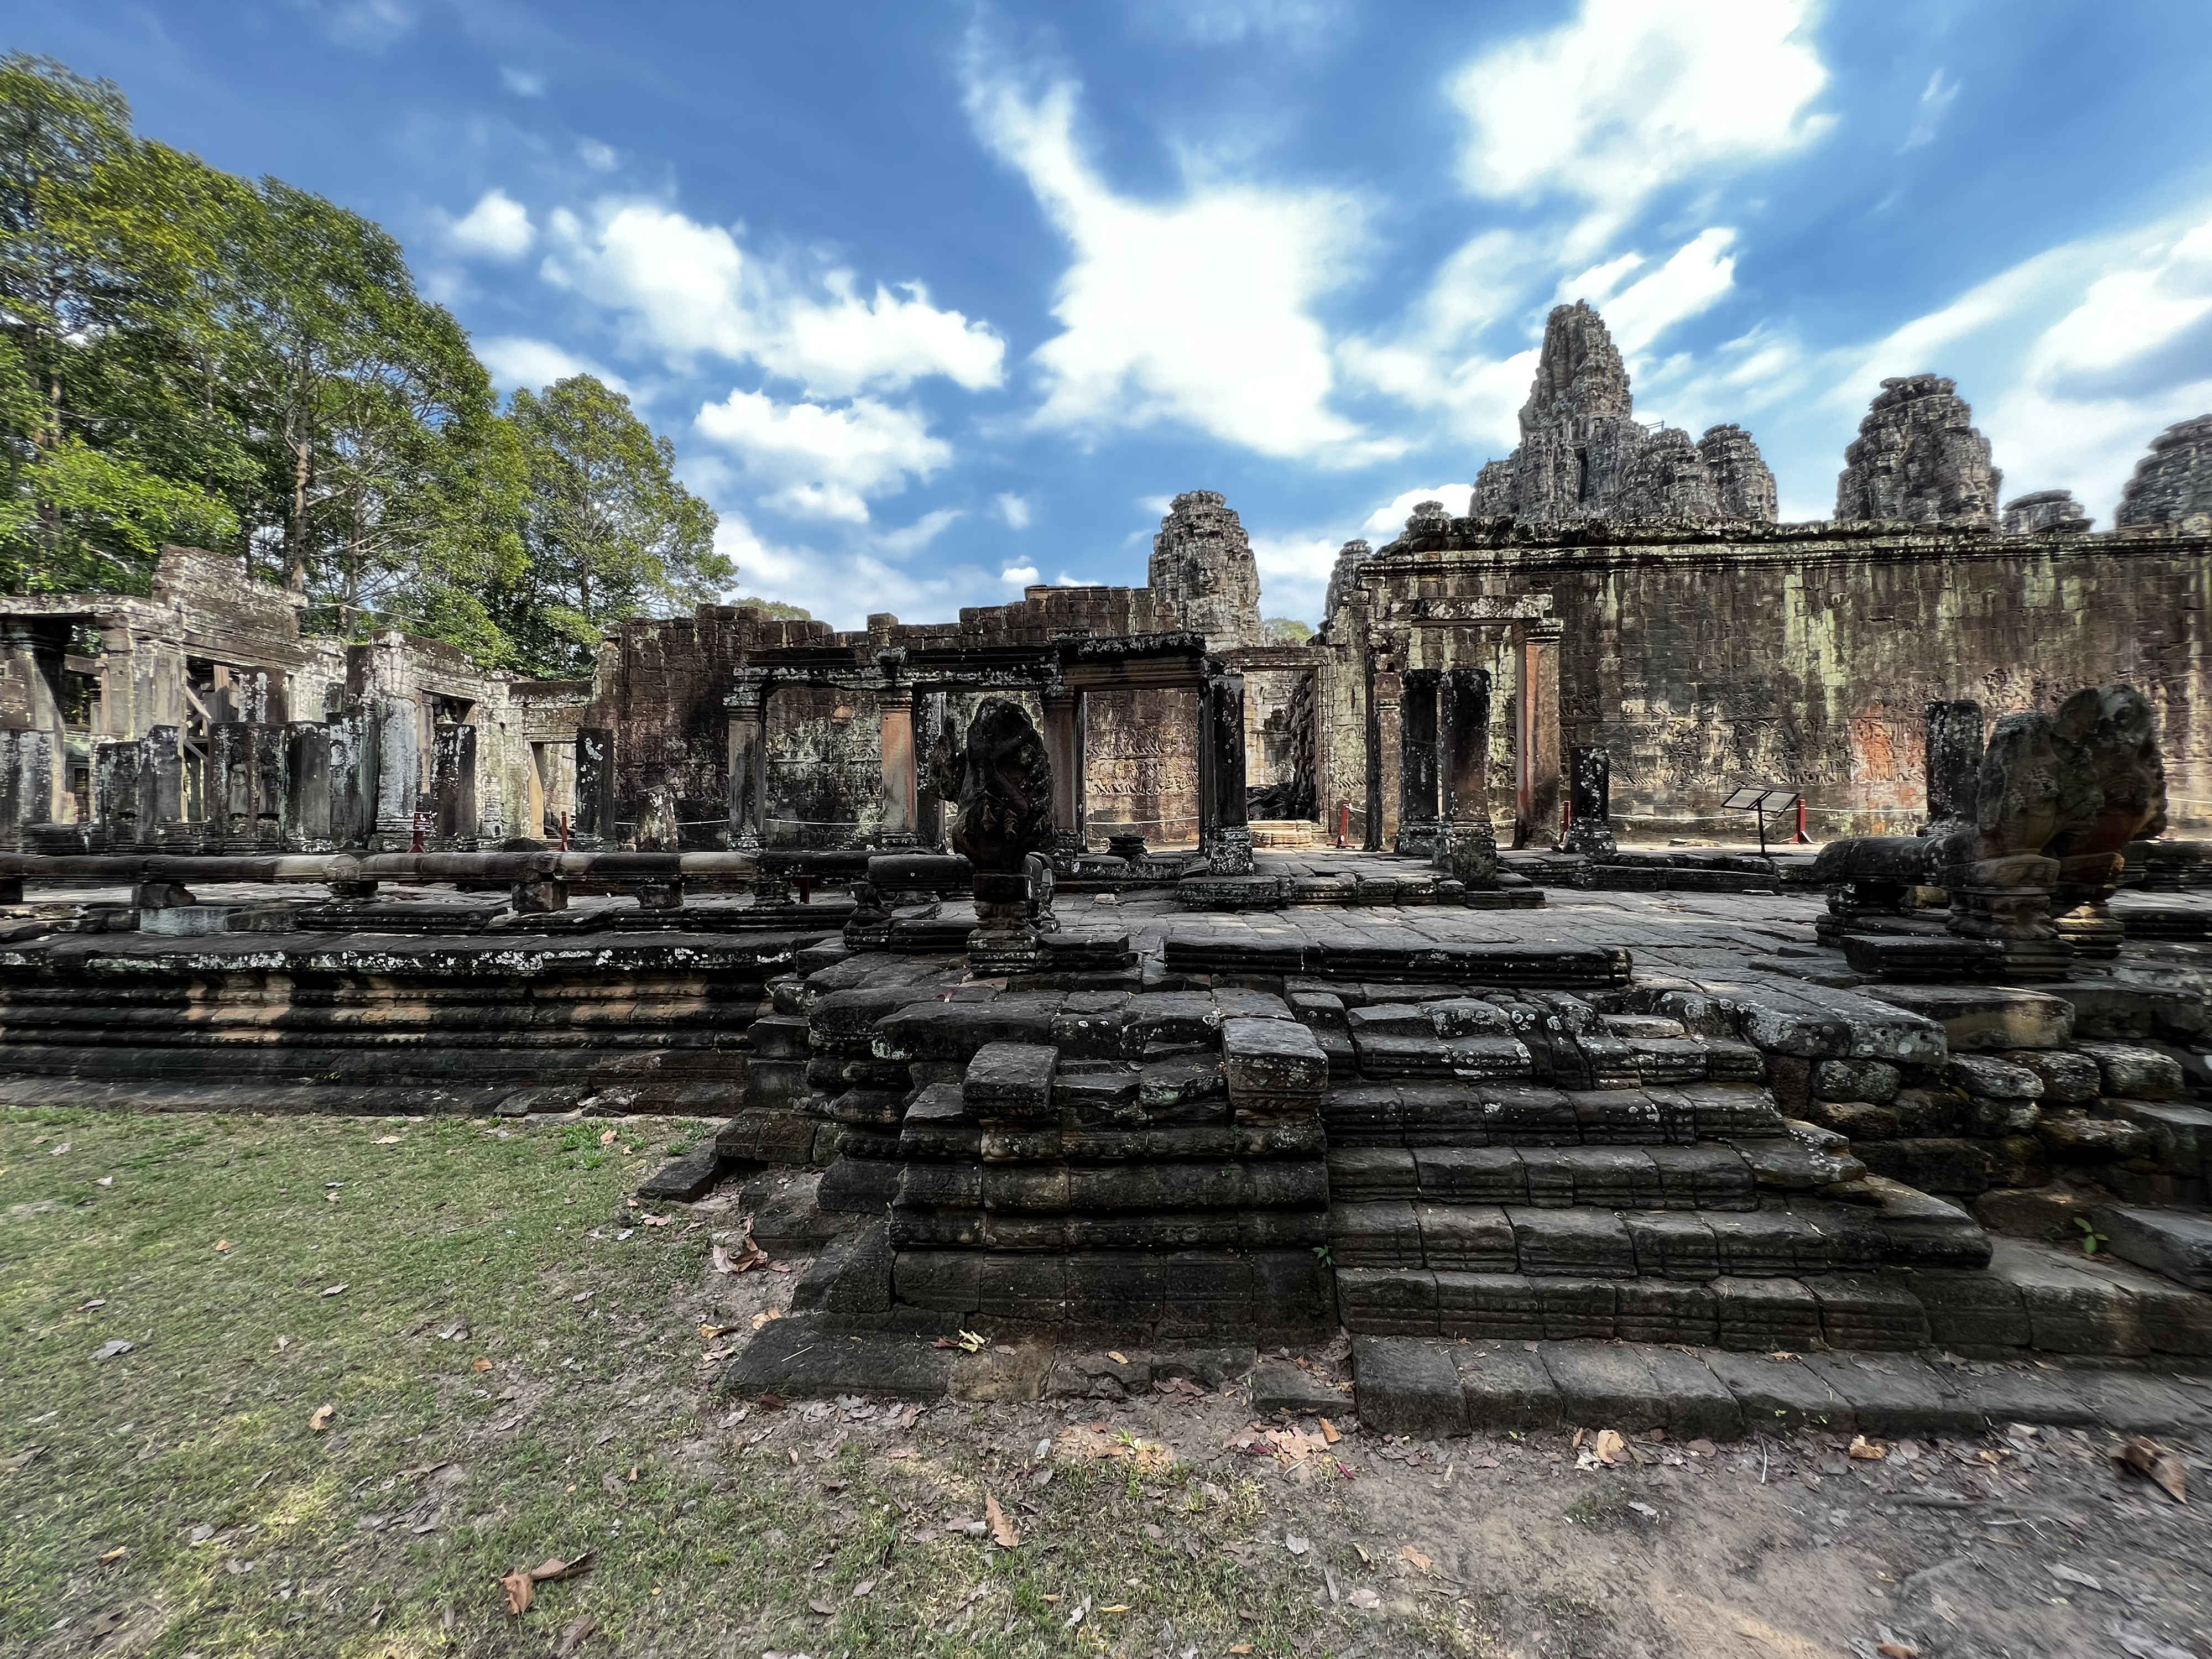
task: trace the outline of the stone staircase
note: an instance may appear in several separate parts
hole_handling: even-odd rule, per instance
[[[1868,1173],[1834,1133],[1785,1120],[1764,1082],[1764,1058],[1754,1047],[1660,1016],[1603,1014],[1572,994],[1540,991],[1346,1006],[1343,988],[1294,991],[1297,1014],[1317,1024],[1340,1073],[1322,1109],[1329,1143],[1329,1245],[1342,1323],[1354,1334],[1497,1340],[1620,1340],[1746,1349],[1911,1349],[1931,1340],[1927,1312],[1904,1278],[1916,1271],[1976,1272],[1990,1261],[1989,1239],[1963,1209]]]

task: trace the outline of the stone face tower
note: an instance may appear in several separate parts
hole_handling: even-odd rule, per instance
[[[1204,634],[1211,649],[1266,643],[1260,605],[1260,583],[1249,538],[1238,517],[1218,492],[1199,490],[1176,495],[1155,538],[1147,574],[1152,593],[1179,606],[1186,628]]]
[[[1693,446],[1686,432],[1667,427],[1650,431],[1634,418],[1629,376],[1601,316],[1584,301],[1551,312],[1531,392],[1519,416],[1522,441],[1509,459],[1489,462],[1478,475],[1470,512],[1479,517],[1510,516],[1523,526],[1589,520],[1650,523],[1694,523],[1733,519],[1772,521],[1776,499],[1773,481],[1752,439],[1737,426],[1715,427]]]
[[[2212,514],[2212,413],[2176,423],[2154,440],[2148,454],[2138,464],[2124,491],[2115,519],[2121,528],[2154,525],[2185,526],[2188,520]]]
[[[2001,473],[1992,465],[1990,445],[1972,423],[1972,410],[1948,378],[1931,374],[1885,379],[1855,440],[1845,451],[1845,467],[1839,476],[1836,518],[1840,523],[1875,521],[1968,526],[1996,524]]]

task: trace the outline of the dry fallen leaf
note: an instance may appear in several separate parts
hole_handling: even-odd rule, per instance
[[[489,1371],[493,1369],[493,1362],[487,1357],[480,1356],[471,1360],[471,1368],[472,1371],[480,1373]]]
[[[1022,1540],[1021,1534],[994,1497],[986,1492],[986,1519],[994,1540],[1002,1548],[1012,1549],[1018,1547]]]
[[[605,1146],[612,1145],[617,1139],[618,1131],[611,1128],[604,1132],[599,1138],[599,1145]]]
[[[228,1239],[219,1239],[214,1247],[217,1253],[225,1253],[234,1248],[233,1242]]]
[[[1124,1354],[1118,1351],[1109,1351],[1108,1357],[1118,1364],[1125,1364],[1128,1363]]]
[[[372,1144],[380,1146],[398,1144],[404,1137],[393,1133],[374,1138]]]
[[[534,1583],[531,1574],[526,1571],[517,1570],[501,1577],[499,1583],[506,1595],[507,1613],[510,1617],[519,1617],[527,1611],[534,1598]]]
[[[312,1431],[320,1432],[327,1429],[335,1415],[335,1406],[331,1403],[325,1403],[315,1409],[309,1420],[309,1426]]]
[[[26,1468],[43,1452],[45,1447],[34,1444],[0,1459],[0,1473],[16,1473]]]
[[[98,1187],[105,1188],[112,1187],[114,1176],[97,1178],[94,1184]]]
[[[1322,1418],[1317,1419],[1325,1441],[1329,1444],[1334,1444],[1340,1442],[1342,1437],[1340,1433],[1327,1418]]]
[[[65,1141],[51,1150],[50,1156],[58,1156],[68,1153],[72,1150],[72,1143]]]
[[[1875,1650],[1881,1659],[1918,1659],[1920,1650],[1916,1646],[1893,1640],[1881,1642]]]
[[[1399,1554],[1400,1558],[1425,1575],[1433,1571],[1433,1559],[1411,1543],[1401,1546]]]
[[[1887,1443],[1877,1440],[1869,1440],[1862,1435],[1854,1437],[1847,1449],[1849,1457],[1855,1460],[1874,1462],[1885,1460],[1890,1449]]]
[[[2178,1457],[2147,1437],[2138,1436],[2113,1451],[2112,1461],[2119,1472],[2138,1474],[2151,1480],[2177,1502],[2186,1502],[2186,1479],[2185,1467]]]
[[[118,1547],[97,1557],[99,1565],[110,1565],[123,1559],[128,1553],[127,1547]]]
[[[753,1316],[750,1323],[753,1329],[757,1330],[763,1328],[765,1324],[786,1317],[783,1310],[772,1309],[764,1310]]]
[[[1626,1438],[1615,1431],[1607,1429],[1598,1431],[1593,1447],[1595,1454],[1601,1462],[1608,1465],[1615,1463],[1626,1449]]]
[[[1381,1607],[1381,1599],[1379,1594],[1370,1587],[1360,1586],[1353,1588],[1348,1594],[1346,1599],[1350,1605],[1357,1608],[1370,1610]]]
[[[276,1351],[281,1352],[288,1349],[293,1340],[288,1336],[280,1334],[275,1340],[275,1346]]]
[[[596,1631],[596,1620],[591,1614],[580,1614],[564,1631],[555,1644],[554,1652],[556,1659],[564,1659],[577,1650]]]

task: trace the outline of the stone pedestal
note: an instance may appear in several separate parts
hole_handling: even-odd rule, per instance
[[[1564,851],[1605,858],[1618,854],[1618,845],[1610,824],[1610,759],[1607,749],[1594,746],[1576,746],[1570,750],[1570,822],[1561,842]]]
[[[530,878],[515,883],[511,890],[511,908],[515,914],[537,915],[564,910],[568,905],[568,886],[565,882],[550,877]]]
[[[763,843],[766,788],[766,690],[761,684],[741,682],[725,702],[728,714],[726,755],[730,845],[733,850],[757,854]]]
[[[978,924],[967,940],[967,956],[971,972],[980,976],[1030,972],[1042,969],[1047,959],[1036,919],[1031,882],[1026,872],[978,872],[972,886]]]

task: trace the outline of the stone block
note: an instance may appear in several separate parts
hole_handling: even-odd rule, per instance
[[[773,1015],[755,1018],[745,1030],[755,1054],[767,1059],[802,1060],[809,1057],[808,1024],[805,1018]]]
[[[1962,1401],[1996,1428],[2015,1422],[2063,1427],[2094,1427],[2099,1421],[2095,1409],[2078,1395],[2063,1387],[2051,1373],[1999,1363],[1959,1374],[1953,1382]]]
[[[1050,1041],[1054,1011],[1049,1004],[1034,1000],[1000,997],[989,1001],[911,1000],[883,1017],[873,1027],[870,1048],[878,1060],[913,1061],[965,1061],[986,1043],[1002,1042],[1042,1045]]]
[[[2009,1240],[1998,1240],[1994,1246],[1990,1272],[2017,1288],[2027,1313],[2031,1345],[2045,1352],[2097,1355],[2139,1355],[2150,1352],[2151,1343],[2125,1291],[2111,1280],[2076,1267],[2051,1251]]]
[[[745,1109],[731,1118],[717,1133],[714,1148],[723,1158],[734,1162],[756,1162],[771,1164],[803,1164],[810,1162],[813,1139],[818,1126],[813,1120],[785,1112]]]
[[[1331,1151],[1328,1161],[1332,1195],[1340,1201],[1372,1202],[1383,1200],[1412,1199],[1422,1194],[1415,1152],[1397,1147],[1361,1147]]]
[[[1223,1066],[1231,1107],[1239,1122],[1272,1122],[1313,1116],[1328,1087],[1328,1060],[1310,1030],[1288,1018],[1286,1010],[1281,1018],[1237,1016],[1223,1019]]]
[[[1059,1053],[1047,1044],[1004,1041],[988,1042],[976,1049],[969,1061],[963,1085],[963,1099],[969,1114],[982,1121],[1035,1122],[1047,1119],[1053,1110],[1052,1085]]]
[[[2113,1116],[2146,1128],[2155,1139],[2159,1169],[2163,1172],[2191,1180],[2202,1179],[2212,1158],[2212,1111],[2185,1104],[2116,1099],[2106,1102],[2103,1109]]]
[[[1566,1096],[1574,1111],[1581,1140],[1591,1145],[1644,1145],[1662,1143],[1676,1137],[1670,1136],[1659,1103],[1649,1091],[1632,1089],[1571,1091]]]
[[[1422,1265],[1442,1270],[1491,1273],[1513,1272],[1517,1260],[1513,1231],[1504,1209],[1497,1205],[1423,1202],[1410,1206],[1419,1231],[1419,1248]]]
[[[821,1316],[800,1316],[771,1322],[754,1335],[726,1369],[717,1386],[724,1392],[748,1396],[773,1392],[791,1399],[826,1398],[845,1393],[921,1400],[943,1398],[951,1385],[953,1352],[936,1349],[903,1333],[856,1332],[825,1329]]]
[[[1870,1057],[1913,1064],[1940,1058],[1945,1051],[1943,1026],[1905,1004],[1873,1000],[1870,994],[1832,993],[1815,998],[1806,993],[1806,1001],[1753,1003],[1743,1009],[1741,1036],[1765,1053],[1812,1060]],[[1915,989],[1918,988],[1884,987],[1884,990]]]
[[[1895,1065],[1880,1060],[1823,1060],[1814,1066],[1811,1080],[1811,1097],[1831,1102],[1862,1101],[1881,1105],[1894,1098],[1901,1082],[1901,1073]]]
[[[1375,1431],[1425,1438],[1442,1438],[1467,1432],[1468,1411],[1452,1351],[1435,1343],[1354,1336],[1352,1358],[1356,1400],[1361,1426]]]
[[[1094,1351],[1062,1352],[1056,1358],[1045,1392],[1049,1398],[1119,1400],[1142,1397],[1150,1392],[1152,1374],[1148,1355],[1139,1351],[1117,1358],[1114,1352]]]
[[[1547,1328],[1544,1290],[1541,1282],[1520,1273],[1494,1274],[1441,1271],[1434,1274],[1437,1303],[1437,1331],[1442,1336],[1480,1340],[1536,1340],[1544,1336]]]
[[[1575,1209],[1547,1210],[1521,1206],[1507,1206],[1506,1214],[1514,1231],[1520,1272],[1533,1276],[1594,1277],[1632,1276],[1636,1272],[1634,1247],[1624,1222],[1610,1213]]]
[[[2074,1008],[2064,998],[2046,994],[1992,987],[1886,985],[1864,987],[1863,995],[1924,1017],[1940,1025],[1951,1054],[2021,1048],[2048,1049],[2066,1048],[2073,1034]]]
[[[1611,1343],[1560,1341],[1542,1344],[1538,1356],[1551,1377],[1558,1395],[1561,1421],[1570,1425],[1595,1429],[1611,1428],[1631,1435],[1668,1425],[1667,1404],[1650,1369],[1635,1347]]]
[[[982,1257],[980,1253],[963,1250],[898,1249],[894,1252],[892,1282],[896,1302],[920,1309],[958,1313],[974,1312],[981,1304],[981,1275]]]
[[[2077,1045],[2080,1053],[2094,1061],[2100,1071],[2104,1095],[2148,1101],[2161,1101],[2178,1097],[2185,1091],[2185,1079],[2180,1064],[2170,1055],[2154,1048],[2127,1044],[2099,1042]]]
[[[1650,1344],[1685,1344],[1701,1346],[1716,1345],[1718,1336],[1717,1299],[1708,1285],[1648,1278],[1622,1280],[1616,1286],[1616,1335],[1624,1341]]]
[[[1116,1126],[1131,1128],[1141,1127],[1147,1120],[1139,1102],[1139,1076],[1134,1070],[1070,1072],[1063,1067],[1054,1072],[1052,1096],[1055,1103],[1080,1126]]]
[[[817,1200],[821,1211],[842,1214],[878,1214],[893,1201],[902,1166],[894,1161],[839,1158],[822,1176]]]
[[[1131,998],[1124,1026],[1124,1055],[1133,1058],[1142,1054],[1147,1046],[1153,1043],[1192,1044],[1211,1047],[1217,1043],[1221,1014],[1208,994],[1196,992],[1148,992]]]
[[[1861,1214],[1885,1240],[1885,1259],[1893,1265],[1931,1268],[1979,1268],[1990,1262],[1990,1237],[1963,1207],[1954,1202],[1875,1175],[1860,1184],[1876,1201]]]
[[[1512,1036],[1513,1023],[1504,1011],[1493,1003],[1474,998],[1452,997],[1425,1004],[1426,1017],[1436,1035],[1447,1039],[1471,1036]]]
[[[2107,1236],[2109,1250],[2122,1260],[2161,1275],[2196,1291],[2212,1291],[2212,1218],[2201,1213],[2147,1209],[2122,1205],[2100,1205],[2091,1212],[2097,1228]]]
[[[1520,1347],[1455,1348],[1451,1349],[1469,1428],[1474,1431],[1525,1432],[1551,1428],[1563,1422],[1558,1388],[1540,1354]]]
[[[1784,1209],[1764,1209],[1755,1212],[1710,1213],[1704,1218],[1711,1231],[1722,1274],[1740,1277],[1784,1276],[1795,1273],[1820,1239],[1810,1224]]]
[[[1533,1074],[1534,1062],[1529,1048],[1513,1036],[1474,1036],[1450,1038],[1443,1045],[1450,1075],[1471,1082],[1524,1079]]]
[[[2036,1075],[2044,1084],[2040,1097],[2046,1107],[2080,1105],[2094,1101],[2102,1091],[2101,1070],[2096,1060],[2087,1054],[2071,1050],[2051,1049],[2047,1050],[2008,1050],[1991,1057],[2023,1067]]]
[[[1425,1240],[1412,1203],[1405,1200],[1373,1203],[1348,1203],[1339,1200],[1331,1206],[1329,1217],[1329,1247],[1333,1261],[1339,1268],[1395,1268],[1440,1265],[1425,1261]]]
[[[1071,1253],[1066,1262],[1065,1292],[1072,1317],[1107,1330],[1132,1328],[1159,1320],[1165,1303],[1164,1268],[1161,1259],[1139,1251],[1097,1250]]]
[[[1754,1352],[1803,1352],[1815,1347],[1822,1339],[1819,1305],[1812,1291],[1798,1280],[1778,1277],[1723,1277],[1711,1281],[1716,1300],[1720,1347],[1727,1350]]]
[[[1747,1432],[1777,1434],[1808,1428],[1848,1431],[1853,1427],[1850,1405],[1817,1373],[1796,1358],[1775,1358],[1759,1354],[1719,1352],[1703,1356],[1713,1374],[1737,1401]]]
[[[1984,1414],[1958,1392],[1948,1377],[1909,1354],[1892,1352],[1875,1357],[1806,1354],[1801,1362],[1846,1403],[1855,1429],[1868,1436],[1893,1437],[1974,1435],[1981,1429]]]
[[[1718,1146],[1666,1146],[1641,1149],[1637,1155],[1648,1159],[1659,1179],[1658,1204],[1648,1207],[1742,1209],[1756,1208],[1759,1200],[1751,1166],[1733,1149]]]
[[[1930,1341],[1937,1346],[1973,1352],[2031,1346],[2031,1331],[2027,1307],[2019,1286],[2004,1277],[1984,1272],[1937,1270],[1916,1272],[1899,1276],[1899,1282],[1912,1293],[1928,1316]]]
[[[1415,1169],[1416,1188],[1420,1196],[1434,1200],[1486,1205],[1524,1202],[1528,1193],[1528,1173],[1522,1153],[1505,1146],[1419,1146],[1407,1153]]]
[[[1379,1031],[1364,1031],[1355,1025],[1351,1037],[1361,1075],[1372,1078],[1449,1077],[1455,1075],[1450,1049],[1425,1025],[1418,1034],[1401,1035]]]
[[[1334,1417],[1346,1413],[1354,1402],[1330,1382],[1303,1367],[1282,1359],[1261,1359],[1251,1376],[1251,1403],[1254,1414],[1264,1418],[1282,1412],[1293,1416]]]
[[[1872,1173],[1925,1192],[1976,1195],[1991,1185],[1991,1164],[1988,1148],[1974,1141],[1958,1138],[1905,1138],[1856,1145],[1855,1152]]]
[[[2193,1394],[2157,1377],[2123,1370],[2081,1368],[2065,1373],[2062,1381],[2068,1391],[2080,1397],[2107,1427],[2124,1434],[2147,1434],[2200,1440],[2212,1427],[2212,1411]]]
[[[1438,1293],[1435,1273],[1341,1268],[1334,1274],[1340,1322],[1349,1331],[1377,1334],[1436,1336],[1438,1330]]]
[[[1929,1317],[1920,1303],[1908,1290],[1869,1273],[1836,1273],[1809,1276],[1803,1281],[1813,1292],[1819,1307],[1823,1340],[1830,1349],[1891,1352],[1917,1349],[1927,1345],[1929,1338]]]
[[[1617,1286],[1612,1279],[1545,1277],[1532,1280],[1540,1307],[1544,1338],[1557,1341],[1587,1340],[1611,1341],[1617,1334]],[[1443,1281],[1440,1280],[1440,1330],[1449,1331]]]
[[[1146,1112],[1156,1115],[1173,1113],[1226,1096],[1226,1079],[1220,1058],[1212,1054],[1194,1054],[1148,1061],[1139,1069],[1139,1103]]]
[[[1721,1271],[1718,1243],[1705,1216],[1690,1212],[1648,1212],[1626,1215],[1622,1220],[1632,1238],[1637,1272],[1646,1278],[1702,1282],[1717,1278]]]
[[[1852,1142],[1898,1139],[1905,1133],[1899,1115],[1889,1107],[1865,1102],[1814,1102],[1808,1107],[1808,1120],[1841,1134]]]
[[[1248,988],[1216,986],[1211,995],[1226,1028],[1228,1022],[1237,1018],[1288,1020],[1293,1017],[1285,998],[1270,993]]]
[[[1989,1054],[1966,1054],[1954,1056],[1945,1067],[1945,1081],[1971,1095],[1996,1100],[2036,1100],[2041,1097],[2045,1085],[2036,1071]]]

